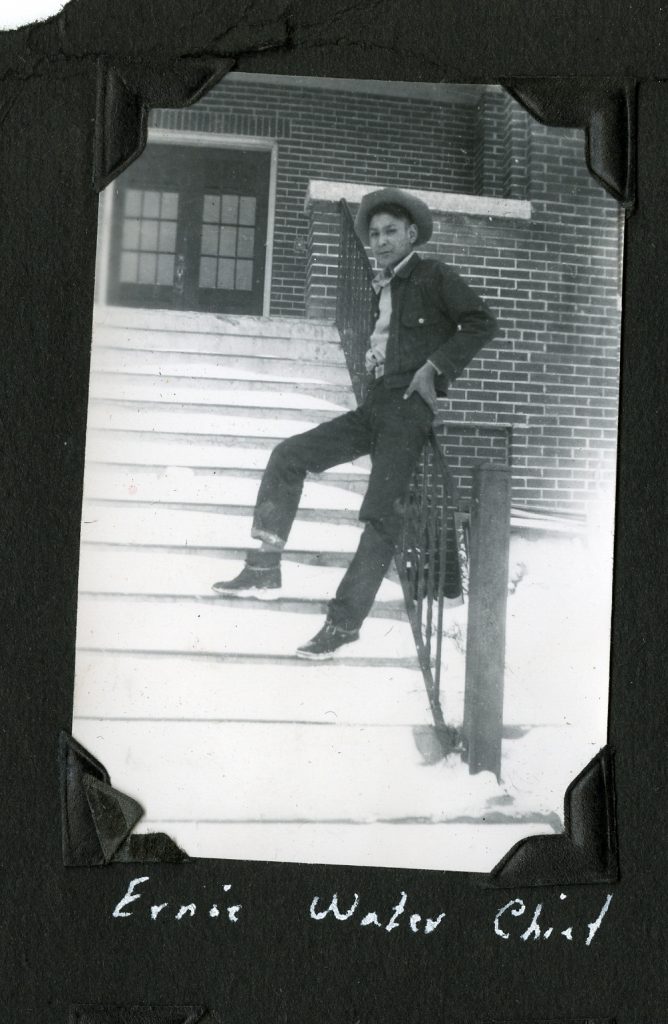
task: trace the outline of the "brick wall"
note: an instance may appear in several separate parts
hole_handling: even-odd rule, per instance
[[[497,180],[517,189],[526,181],[526,193],[532,204],[531,220],[449,214],[435,216],[434,237],[424,252],[437,255],[459,270],[489,303],[499,319],[500,329],[497,339],[483,350],[452,389],[443,409],[451,426],[473,423],[508,432],[512,438],[509,455],[513,470],[513,501],[529,507],[581,512],[613,485],[616,442],[620,314],[618,310],[620,222],[617,207],[585,170],[582,132],[547,128],[529,120],[521,110],[508,119],[503,105],[498,105],[505,123],[525,150],[524,171],[513,173],[506,160]],[[338,222],[332,203],[313,203],[313,255],[309,283],[316,286],[312,307],[322,316],[332,316],[336,293],[336,249]],[[488,457],[479,450],[472,461]],[[462,481],[468,487],[468,469]]]
[[[501,196],[506,194],[504,190],[508,157],[508,115],[509,97],[501,92],[491,91],[484,94],[477,110],[476,127],[476,143],[474,168],[476,192],[489,196]]]
[[[311,318],[334,319],[336,310],[339,252],[340,214],[336,204],[331,202],[315,201],[310,205],[308,213],[307,259],[305,283],[305,307],[306,315]]]
[[[436,226],[433,249],[450,263],[464,270],[467,278],[489,302],[500,319],[500,337],[483,351],[452,389],[446,405],[448,420],[506,425],[512,429],[513,500],[524,505],[584,512],[601,491],[613,489],[616,444],[620,315],[618,311],[619,220],[616,205],[591,178],[584,166],[582,133],[548,128],[532,122],[528,165],[529,197],[532,202],[532,221],[475,221],[461,217],[440,218]]]
[[[471,495],[473,471],[475,465],[484,462],[497,462],[508,465],[512,460],[512,431],[510,427],[468,423],[457,423],[448,419],[447,423],[437,429],[436,433],[449,468],[458,490],[458,496],[465,504]]]
[[[475,108],[461,104],[445,106],[428,101],[347,93],[329,93],[321,90],[223,80],[191,109],[151,111],[150,125],[155,127],[268,137],[278,141],[277,184],[271,302],[271,315],[303,316],[309,222],[304,212],[304,199],[310,178],[344,181],[405,185],[408,172],[414,187],[471,193],[475,188],[473,164],[477,115]]]

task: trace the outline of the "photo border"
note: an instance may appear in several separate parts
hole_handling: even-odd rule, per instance
[[[71,718],[77,560],[94,262],[95,204],[90,190],[91,144],[96,53],[105,51],[121,62],[126,80],[138,49],[150,63],[157,34],[138,27],[130,5],[120,0],[113,14],[123,23],[119,34],[97,3],[72,0],[65,13],[39,27],[5,36],[0,57],[8,82],[1,114],[11,144],[1,164],[13,215],[3,248],[12,256],[29,246],[47,255],[50,281],[41,269],[10,259],[5,282],[10,294],[27,296],[27,314],[6,303],[6,367],[12,382],[5,414],[12,431],[6,520],[11,532],[4,579],[11,596],[5,653],[11,689],[4,696],[13,739],[6,747],[8,866],[21,899],[8,907],[8,928],[27,960],[17,961],[9,998],[17,1021],[32,1020],[33,1005],[64,1008],[74,998],[114,999],[122,992],[164,1003],[184,987],[218,992],[220,956],[251,980],[265,974],[238,965],[271,963],[271,977],[284,987],[279,999],[254,991],[264,1013],[289,1014],[290,1007],[306,1008],[301,970],[293,968],[313,945],[310,928],[289,914],[290,956],[285,955],[280,917],[316,888],[361,885],[382,899],[408,877],[418,898],[439,893],[454,921],[444,978],[442,962],[418,996],[420,1014],[447,1009],[451,1020],[473,1020],[484,997],[502,1019],[507,999],[526,998],[526,958],[516,948],[510,956],[481,928],[496,903],[469,878],[448,873],[437,885],[421,873],[319,867],[224,865],[262,906],[240,943],[194,942],[172,934],[161,964],[141,965],[138,954],[156,942],[147,924],[118,936],[107,917],[133,870],[119,864],[106,872],[61,870],[54,754],[56,730]],[[502,81],[514,63],[520,75],[567,76],[582,69],[603,77],[624,62],[640,85],[638,205],[627,226],[610,719],[610,738],[616,750],[621,866],[616,892],[616,928],[601,934],[595,958],[568,957],[569,987],[564,992],[562,956],[533,962],[532,1010],[539,1018],[580,1017],[584,990],[589,1014],[605,1018],[614,1003],[618,1024],[663,1013],[667,985],[650,966],[661,962],[666,946],[655,898],[666,878],[659,822],[665,786],[646,784],[661,771],[666,722],[653,712],[663,665],[659,581],[665,568],[660,493],[663,440],[660,327],[668,311],[660,281],[666,280],[668,217],[658,196],[665,194],[668,93],[653,77],[665,77],[654,11],[637,4],[634,25],[600,7],[590,30],[578,19],[577,3],[561,5],[557,25],[547,17],[532,22],[527,5],[513,3],[497,14],[491,27],[478,8],[455,9],[449,34],[439,35],[437,11],[428,9],[405,26],[408,57],[402,69],[426,72]],[[160,30],[164,51],[174,56],[207,48],[242,54],[237,70],[267,69],[267,45],[284,71],[303,55],[302,72],[319,73],[333,59],[352,78],[333,14],[328,43],[309,11],[255,25],[254,45],[245,26],[234,28],[219,7],[203,5],[187,34],[171,9]],[[350,1011],[399,1021],[416,1002],[397,997],[397,983],[426,970],[426,958],[405,942],[362,946],[370,992],[351,996],[359,944],[330,930],[321,933],[315,964],[320,990],[326,987],[329,1002],[320,1019],[345,1019]],[[388,77],[379,52],[395,20],[389,15],[377,33],[364,17],[343,35],[354,54],[365,37],[374,41],[363,76]],[[184,870],[198,886],[218,884],[221,866],[194,863],[156,870],[166,890],[182,891]],[[20,983],[39,950],[47,964],[28,999]],[[31,146],[41,145],[51,157],[25,181],[21,173]],[[77,256],[68,273],[55,262],[64,237]],[[92,975],[98,950],[114,950],[114,960]],[[230,1021],[250,1005],[236,987]],[[517,42],[518,15],[533,45]],[[475,992],[470,985],[472,955],[478,964]],[[30,932],[25,919],[41,919],[42,928]],[[601,886],[583,887],[583,895],[601,895]],[[650,930],[638,919],[639,908],[653,922]],[[31,215],[36,193],[41,201],[39,218]],[[29,123],[28,140],[21,142],[17,131]],[[151,105],[171,105],[163,91]],[[554,898],[555,887],[533,897]],[[581,96],[592,79],[580,79]],[[397,974],[388,984],[388,962]],[[39,893],[27,876],[40,878]],[[421,41],[418,28],[431,29]]]

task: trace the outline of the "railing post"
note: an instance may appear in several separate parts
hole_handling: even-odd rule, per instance
[[[500,779],[505,651],[510,525],[511,483],[509,467],[498,463],[483,463],[474,472],[470,533],[470,567],[463,734],[467,747],[467,757],[470,774],[489,769]]]

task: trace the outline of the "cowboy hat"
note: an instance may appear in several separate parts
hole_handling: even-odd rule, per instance
[[[389,187],[370,192],[363,196],[355,220],[355,231],[365,245],[369,245],[369,225],[371,218],[378,208],[388,205],[395,205],[403,208],[418,230],[416,244],[421,244],[427,242],[431,236],[433,228],[433,221],[431,213],[427,205],[417,197],[401,189],[394,187]]]

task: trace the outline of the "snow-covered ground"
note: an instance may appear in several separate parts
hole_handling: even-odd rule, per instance
[[[515,539],[510,566],[523,574],[509,598],[504,722],[518,729],[504,743],[501,785],[489,772],[472,777],[456,755],[431,765],[421,757],[412,732],[429,721],[420,673],[403,667],[414,653],[407,626],[381,619],[367,621],[361,642],[343,650],[358,664],[306,666],[290,659],[296,645],[320,626],[316,616],[281,613],[278,633],[272,611],[200,607],[184,619],[182,604],[114,606],[114,600],[81,601],[80,640],[81,647],[156,651],[167,637],[169,649],[178,654],[274,655],[278,663],[260,680],[257,665],[187,661],[187,673],[164,658],[78,655],[77,736],[113,769],[113,783],[140,798],[149,816],[142,829],[165,828],[193,854],[220,856],[220,834],[210,826],[222,798],[226,817],[238,821],[251,806],[255,817],[271,824],[271,845],[280,859],[309,859],[300,839],[319,848],[320,826],[311,836],[304,823],[341,821],[349,834],[354,823],[376,822],[380,833],[387,833],[389,820],[411,826],[374,849],[370,863],[415,865],[472,870],[469,847],[451,843],[451,828],[470,821],[533,819],[512,837],[548,830],[558,822],[567,785],[606,740],[608,639],[607,595],[591,551],[582,540],[530,541]],[[466,605],[447,612],[443,693],[447,721],[461,722],[464,693]],[[296,565],[288,576],[288,593],[306,598],[329,592],[338,571],[312,568],[303,578]],[[475,860],[486,871],[502,856],[508,842],[505,829],[490,823],[484,843],[488,860]],[[151,590],[174,590],[172,560],[164,556],[151,570]],[[444,841],[417,850],[413,844],[425,828],[414,819],[435,823]],[[389,666],[382,669],[362,664],[383,646]],[[147,588],[140,561],[136,590]],[[395,598],[397,585],[386,580],[386,596]],[[227,777],[235,778],[234,788],[219,795]],[[274,754],[254,760],[253,751],[270,749]],[[349,862],[350,850],[343,842],[343,862]],[[101,724],[107,714],[121,720]],[[283,722],[279,737],[273,723]]]

